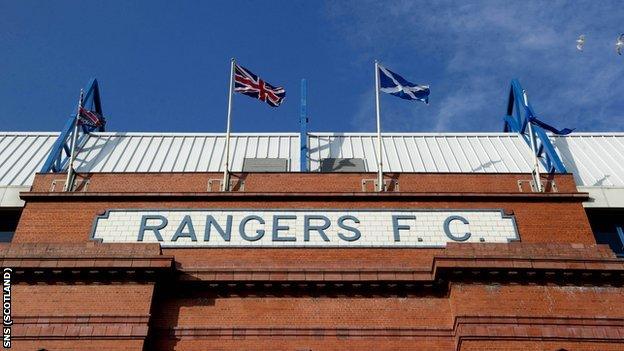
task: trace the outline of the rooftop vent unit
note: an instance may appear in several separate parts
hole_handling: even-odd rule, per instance
[[[320,168],[321,172],[366,172],[365,164],[364,159],[358,158],[326,158],[321,160],[321,166]]]
[[[284,158],[244,158],[242,172],[288,172],[288,159]]]

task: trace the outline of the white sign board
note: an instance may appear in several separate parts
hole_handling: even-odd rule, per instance
[[[502,210],[433,210],[429,209],[417,210],[288,210],[174,209],[152,210],[112,209],[95,219],[91,239],[109,243],[160,243],[162,247],[208,247],[219,248],[252,247],[288,248],[297,247],[344,248],[412,248],[443,247],[449,242],[494,242],[503,243],[519,239],[514,217],[505,215]]]

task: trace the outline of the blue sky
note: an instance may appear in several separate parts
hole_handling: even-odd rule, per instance
[[[298,131],[300,78],[308,79],[308,104],[312,131],[375,131],[373,59],[380,59],[386,66],[414,82],[431,85],[430,106],[381,95],[383,131],[422,132],[501,131],[510,78],[519,78],[541,118],[559,127],[571,127],[581,131],[624,131],[624,56],[615,55],[614,45],[617,35],[624,30],[624,8],[620,1],[473,1],[332,1],[4,1],[0,1],[0,130],[59,130],[75,106],[78,93],[91,77],[97,77],[101,84],[104,112],[109,122],[107,131],[219,132],[225,129],[230,56],[274,85],[285,86],[288,99],[277,109],[240,94],[234,97],[233,132],[275,132]],[[574,41],[580,33],[588,36],[584,53],[576,50]]]

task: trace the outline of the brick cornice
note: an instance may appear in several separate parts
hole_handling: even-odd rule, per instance
[[[277,338],[307,337],[320,338],[370,338],[374,339],[435,338],[455,340],[456,350],[460,349],[461,342],[465,340],[564,340],[624,343],[620,335],[624,332],[624,318],[581,318],[547,317],[473,316],[455,316],[452,325],[436,327],[385,327],[372,328],[352,326],[348,327],[307,326],[298,327],[288,326],[254,327],[244,327],[231,328],[216,326],[206,326],[163,328],[156,331],[160,338],[185,338],[238,339],[244,338],[257,339],[270,337]]]
[[[138,199],[155,201],[170,200],[219,200],[230,201],[234,199],[242,201],[264,199],[268,200],[295,199],[353,201],[354,199],[387,201],[394,200],[442,201],[447,200],[472,201],[550,201],[581,202],[589,200],[589,194],[580,192],[540,193],[498,192],[388,192],[381,193],[373,192],[264,192],[260,193],[254,192],[165,192],[159,193],[145,192],[21,192],[20,197],[26,201],[83,201],[88,200],[93,201],[124,200],[133,201]]]
[[[13,244],[0,246],[0,260],[5,267],[13,267],[16,271],[40,273],[85,272],[112,272],[157,271],[173,273],[177,269],[181,281],[197,281],[209,283],[224,283],[267,282],[271,283],[292,282],[314,283],[387,282],[420,283],[429,284],[440,281],[461,281],[468,272],[474,278],[498,278],[508,281],[532,279],[539,275],[542,279],[557,279],[563,274],[574,280],[591,280],[598,277],[602,282],[621,281],[624,277],[624,259],[617,259],[606,246],[574,244],[530,244],[518,243],[496,244],[479,243],[471,244],[449,244],[446,249],[433,256],[430,266],[420,269],[396,267],[348,268],[308,268],[303,264],[299,267],[288,266],[260,267],[255,266],[227,267],[210,266],[186,268],[175,265],[175,256],[162,255],[158,244],[108,244],[91,242],[82,244],[51,243],[47,244]],[[62,275],[56,276],[62,280]]]
[[[148,332],[149,315],[83,315],[53,316],[25,316],[15,315],[12,330],[13,338],[17,340],[54,339],[145,339]]]
[[[533,317],[479,316],[456,316],[453,330],[456,344],[456,350],[461,350],[463,341],[490,341],[494,340],[517,341],[572,341],[620,343],[624,345],[624,319],[618,318],[583,318]]]
[[[506,280],[526,279],[525,273],[533,277],[537,274],[555,275],[562,274],[578,274],[589,280],[594,276],[599,276],[605,283],[612,280],[622,280],[624,276],[624,260],[616,258],[608,247],[600,245],[560,244],[534,244],[510,243],[508,244],[451,244],[441,253],[433,256],[431,267],[419,270],[387,267],[383,268],[341,269],[312,269],[292,267],[241,268],[223,267],[206,267],[180,268],[182,280],[198,280],[210,282],[302,282],[306,283],[321,282],[412,282],[431,283],[441,280],[463,280],[461,274],[468,272],[475,278],[486,276],[492,278],[494,274]]]
[[[431,270],[393,269],[356,269],[340,270],[266,268],[262,269],[218,268],[204,268],[182,269],[181,280],[194,280],[225,282],[262,282],[266,281],[281,282],[342,282],[346,283],[359,281],[416,282],[433,282],[439,279],[443,273],[455,270],[466,270],[481,274],[486,274],[494,272],[516,273],[520,271],[541,272],[552,272],[575,271],[580,273],[585,272],[593,274],[613,274],[613,278],[619,279],[624,272],[624,260],[614,259],[609,260],[603,259],[590,260],[586,259],[552,259],[548,258],[538,259],[511,258],[507,257],[491,258],[457,257],[452,258],[436,257]]]
[[[101,271],[114,270],[148,270],[152,271],[159,270],[173,271],[174,261],[173,256],[163,255],[158,244],[104,244],[93,242],[85,243],[38,243],[34,244],[16,243],[0,246],[0,263],[5,267],[10,267],[17,271],[52,271],[61,272],[65,270],[77,271],[82,270],[97,270]]]

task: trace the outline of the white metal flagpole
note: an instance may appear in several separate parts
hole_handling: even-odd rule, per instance
[[[81,88],[80,95],[78,104],[78,108],[74,122],[74,126],[73,130],[71,143],[70,148],[70,159],[68,165],[67,177],[64,188],[64,191],[71,191],[73,187],[74,168],[73,166],[75,159],[76,147],[77,142],[78,126],[80,111],[82,107],[84,93]]]
[[[530,137],[530,142],[534,160],[534,168],[532,174],[535,185],[538,192],[543,192],[541,181],[541,176],[539,170],[539,161],[537,155],[537,148],[534,135],[531,121],[528,121],[528,129]],[[528,99],[527,95],[526,90],[523,90],[523,97],[525,106],[528,110]]]
[[[229,183],[230,179],[229,168],[229,157],[230,139],[231,123],[232,103],[234,84],[235,58],[231,58],[231,69],[229,87],[228,107],[227,116],[226,132],[225,151],[225,165],[222,184],[222,191],[229,191]]]
[[[379,65],[377,60],[375,60],[375,85],[376,107],[377,136],[377,151],[378,167],[378,171],[377,184],[378,182],[377,191],[382,192],[384,189],[383,179],[382,144],[381,132],[380,109],[379,83]]]

